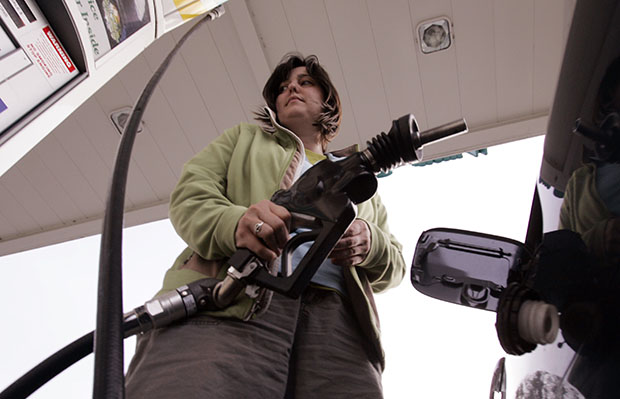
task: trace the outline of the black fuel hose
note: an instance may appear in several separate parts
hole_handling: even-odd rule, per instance
[[[206,14],[183,35],[149,80],[133,108],[118,148],[111,184],[106,205],[100,251],[96,329],[73,342],[49,357],[1,392],[0,399],[14,399],[25,398],[68,367],[94,351],[95,359],[93,398],[124,398],[124,363],[123,354],[124,324],[122,308],[122,235],[124,215],[124,199],[131,153],[139,125],[149,100],[155,88],[174,57],[188,38],[206,22],[220,17],[225,12],[221,5]]]
[[[122,332],[124,338],[166,326],[172,323],[192,316],[200,310],[207,310],[211,301],[211,291],[221,280],[205,278],[157,296],[142,305],[123,315]],[[95,331],[92,331],[61,349],[40,363],[0,393],[0,399],[22,399],[27,397],[64,370],[93,352]],[[207,305],[201,306],[204,302]]]
[[[90,354],[93,350],[94,332],[90,332],[55,353],[40,363],[13,383],[0,393],[0,399],[19,399],[26,398],[50,380],[70,366]]]
[[[206,22],[222,15],[225,10],[220,6],[208,13],[188,31],[181,38],[149,80],[133,108],[119,146],[106,207],[101,244],[98,290],[97,313],[94,350],[95,360],[93,399],[114,398],[124,398],[124,382],[122,288],[122,236],[124,216],[124,202],[126,185],[132,148],[142,116],[153,92],[172,60],[186,40],[200,27]]]
[[[13,383],[0,393],[0,399],[21,399],[26,398],[63,371],[93,352],[94,336],[94,331],[91,331],[53,354],[33,368]],[[148,331],[148,327],[140,326],[136,317],[132,317],[134,314],[126,314],[124,318],[123,326],[124,336],[126,338],[140,332]],[[141,308],[135,308],[134,311]]]

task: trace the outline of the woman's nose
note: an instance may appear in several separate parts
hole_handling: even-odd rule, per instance
[[[287,89],[292,92],[298,92],[299,88],[299,86],[295,81],[291,82],[287,85]]]

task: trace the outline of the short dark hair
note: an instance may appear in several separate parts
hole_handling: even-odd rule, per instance
[[[327,72],[320,64],[316,55],[310,55],[305,57],[297,52],[286,54],[274,70],[264,86],[262,94],[269,108],[276,112],[276,100],[280,92],[280,87],[281,83],[288,79],[292,70],[298,67],[305,67],[308,73],[316,82],[322,90],[324,95],[323,106],[323,110],[315,124],[319,129],[321,133],[321,142],[324,151],[329,142],[337,135],[341,120],[342,111],[340,99],[338,93]],[[258,118],[261,122],[265,122],[259,113]]]

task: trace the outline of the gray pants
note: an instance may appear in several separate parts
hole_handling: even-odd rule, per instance
[[[348,301],[335,292],[308,287],[299,299],[291,299],[275,293],[267,312],[257,319],[247,322],[199,316],[177,325],[149,332],[138,338],[136,353],[130,365],[126,380],[126,395],[127,399],[144,398],[270,398],[382,398],[380,364],[370,361],[365,349],[366,343]]]

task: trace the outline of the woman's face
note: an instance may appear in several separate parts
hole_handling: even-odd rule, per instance
[[[302,66],[293,69],[290,74],[287,80],[281,83],[276,101],[276,110],[278,118],[282,125],[292,129],[299,126],[304,123],[311,125],[315,123],[323,108],[322,105],[324,97],[322,90],[315,80],[307,73],[306,67]]]

